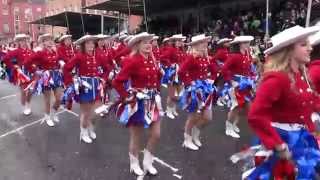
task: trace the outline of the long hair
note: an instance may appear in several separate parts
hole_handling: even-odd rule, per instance
[[[291,87],[295,87],[295,78],[294,73],[291,68],[290,65],[290,61],[292,61],[293,45],[291,45],[279,51],[274,53],[268,57],[263,69],[264,73],[267,72],[273,71],[278,72],[282,72],[287,73],[289,78],[291,82]],[[306,66],[302,63],[298,68],[301,74],[304,78],[311,89],[314,90],[314,88],[313,84],[308,75]],[[296,91],[296,88],[293,89]]]

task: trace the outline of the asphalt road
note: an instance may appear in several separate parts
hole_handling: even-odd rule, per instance
[[[0,81],[0,180],[137,180],[135,176],[129,173],[128,146],[128,130],[120,125],[112,114],[104,118],[97,117],[97,140],[91,145],[80,143],[79,138],[79,106],[74,104],[73,113],[62,111],[59,116],[61,122],[52,129],[39,121],[43,116],[42,96],[34,97],[32,101],[32,115],[28,116],[22,115],[17,88],[4,81]],[[155,167],[159,170],[159,175],[154,177],[146,176],[139,179],[150,180],[179,180],[174,174],[181,176],[183,180],[240,180],[240,170],[239,165],[233,165],[229,160],[230,155],[240,150],[246,144],[250,142],[251,134],[244,119],[240,124],[241,132],[241,138],[237,140],[224,135],[224,124],[226,117],[226,109],[215,106],[213,119],[202,133],[202,141],[204,145],[199,151],[193,152],[182,148],[183,130],[186,114],[180,111],[180,116],[174,120],[162,118],[161,141],[155,156],[171,166],[178,169],[177,173],[158,162],[154,162]]]

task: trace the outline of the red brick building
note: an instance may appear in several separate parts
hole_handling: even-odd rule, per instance
[[[40,17],[45,16],[46,12],[45,3],[40,1],[36,2],[31,0],[0,0],[0,38],[4,40],[10,40],[15,34],[20,33],[25,33],[30,34],[34,39],[38,36],[40,32],[45,30],[39,25],[32,25],[28,23]]]

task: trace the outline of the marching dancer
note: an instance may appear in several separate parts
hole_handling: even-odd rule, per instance
[[[180,100],[180,103],[183,109],[187,111],[189,114],[185,125],[184,140],[183,146],[189,149],[194,150],[198,150],[202,145],[200,138],[200,131],[208,122],[212,117],[212,103],[215,98],[216,92],[213,83],[217,76],[218,69],[217,65],[208,54],[208,41],[211,37],[206,36],[203,34],[192,37],[192,41],[188,44],[191,46],[191,55],[186,57],[184,62],[181,65],[179,71],[179,76],[182,80],[185,87]]]
[[[224,38],[220,39],[217,43],[218,46],[214,55],[214,57],[219,64],[223,64],[227,60],[229,52],[230,42],[233,40],[228,38],[227,38]]]
[[[24,107],[23,114],[26,115],[30,115],[32,111],[31,110],[30,104],[32,93],[28,90],[26,89],[28,85],[29,81],[31,77],[31,70],[25,66],[24,65],[25,61],[33,54],[33,52],[28,46],[28,42],[30,38],[28,35],[22,34],[17,34],[14,39],[14,40],[17,44],[18,48],[12,51],[10,51],[4,56],[3,61],[6,66],[10,72],[14,84],[16,84],[20,86],[20,101],[23,107]],[[22,82],[16,74],[20,72],[20,73],[26,76],[27,76],[25,81]]]
[[[241,85],[239,81],[240,81],[246,78],[250,79],[254,77],[254,73],[252,71],[252,64],[251,57],[249,52],[250,48],[250,43],[254,38],[251,36],[237,36],[231,43],[232,49],[226,61],[222,67],[221,72],[225,81],[231,85],[231,94],[230,92],[231,105],[226,122],[226,129],[225,131],[226,135],[230,136],[234,138],[240,138],[239,134],[240,130],[237,125],[237,124],[240,119],[240,114],[246,114],[248,106],[247,99],[251,98],[251,88],[253,87],[248,87],[241,89]]]
[[[316,169],[320,160],[318,143],[311,133],[315,131],[315,126],[311,120],[311,115],[313,111],[317,111],[316,103],[319,99],[319,95],[313,89],[314,85],[312,81],[312,77],[308,76],[306,65],[310,60],[310,53],[312,49],[307,37],[319,30],[317,27],[305,28],[296,26],[285,30],[274,36],[271,39],[273,46],[265,51],[268,58],[264,67],[264,72],[255,97],[250,109],[248,116],[248,122],[255,134],[259,137],[264,148],[273,152],[268,154],[263,161],[256,165],[256,168],[248,172],[243,178],[248,179],[260,179],[263,175],[264,179],[287,179],[291,180],[298,179],[316,179]]]
[[[57,52],[59,59],[59,60],[62,64],[62,66],[66,63],[70,61],[72,57],[76,56],[75,55],[75,51],[72,42],[72,35],[62,35],[59,39],[58,41],[60,42],[59,46],[57,48]],[[64,80],[64,82],[69,81],[65,79],[67,77],[63,76]],[[72,104],[67,105],[70,107],[71,107]]]
[[[171,119],[175,119],[175,117],[179,115],[178,114],[176,108],[176,102],[179,94],[180,88],[180,86],[177,74],[179,69],[179,65],[182,63],[185,56],[185,51],[184,53],[183,48],[184,44],[183,41],[185,41],[186,37],[181,34],[177,34],[170,37],[169,41],[172,41],[173,45],[173,47],[167,47],[162,53],[160,57],[161,63],[164,67],[165,74],[164,77],[166,79],[164,83],[168,85],[168,93],[167,104],[166,115]]]
[[[95,44],[96,36],[86,35],[76,41],[78,46],[80,44],[80,51],[70,61],[65,64],[63,71],[68,80],[72,79],[74,80],[67,82],[67,91],[70,87],[74,91],[73,94],[77,97],[73,98],[80,104],[80,139],[86,143],[92,143],[97,137],[94,128],[94,123],[92,120],[93,115],[95,106],[101,97],[101,92],[103,88],[101,81],[105,80],[102,78],[108,77],[108,73],[110,72],[110,67],[107,60],[100,56],[99,57],[95,55]],[[77,73],[75,78],[73,79],[71,72],[73,68],[77,68]],[[103,75],[99,70],[100,66],[103,70]]]
[[[53,36],[50,34],[44,34],[39,36],[38,40],[43,46],[42,50],[35,52],[31,57],[26,60],[26,66],[32,67],[36,71],[36,75],[39,72],[40,77],[36,84],[35,89],[37,93],[43,93],[45,109],[45,114],[44,119],[48,126],[52,127],[60,121],[57,115],[57,112],[60,106],[60,101],[63,89],[63,79],[61,69],[64,63],[62,60],[59,60],[59,57],[56,51],[56,47],[53,41]],[[55,100],[54,104],[51,107],[51,94],[53,93]]]
[[[130,134],[129,152],[130,164],[130,171],[139,176],[143,175],[144,173],[140,167],[138,155],[139,155],[140,149],[141,136],[144,128],[148,128],[149,134],[147,145],[144,151],[143,167],[144,171],[150,173],[151,175],[155,175],[159,172],[153,167],[153,155],[160,137],[160,129],[159,102],[161,101],[159,89],[160,89],[161,72],[152,55],[152,47],[151,42],[153,35],[144,32],[134,36],[129,42],[128,45],[132,50],[131,55],[127,58],[127,62],[113,82],[114,87],[118,92],[122,100],[117,113],[120,117],[120,122],[129,128]],[[126,90],[125,84],[130,80],[131,88]]]

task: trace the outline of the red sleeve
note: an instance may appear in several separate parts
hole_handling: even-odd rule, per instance
[[[32,53],[32,55],[28,57],[24,63],[25,66],[33,72],[35,71],[37,66],[39,66],[40,62],[42,58],[42,53],[41,51],[37,51],[39,52]]]
[[[190,73],[189,73],[191,69],[195,67],[196,66],[194,62],[194,60],[192,56],[190,56],[185,59],[185,60],[181,65],[178,72],[178,75],[184,83],[186,85],[190,85],[192,81],[192,78]]]
[[[72,82],[72,71],[74,67],[80,64],[81,54],[78,54],[72,58],[71,59],[71,60],[64,65],[63,70],[65,85],[69,86]]]
[[[269,149],[273,149],[277,145],[282,144],[283,142],[279,135],[276,131],[271,125],[272,120],[272,113],[273,115],[272,107],[274,103],[281,100],[281,96],[285,95],[282,91],[290,88],[290,80],[286,75],[278,73],[274,73],[267,76],[263,79],[260,85],[257,90],[256,97],[253,102],[250,108],[248,116],[248,121],[249,125],[253,130],[257,136],[261,139],[262,143]]]
[[[122,98],[124,98],[128,97],[128,93],[125,88],[124,84],[129,80],[132,75],[133,71],[135,71],[138,69],[136,65],[137,63],[132,59],[127,59],[128,61],[125,65],[117,75],[113,81],[113,83],[112,81],[113,86]]]
[[[233,73],[233,69],[237,64],[237,60],[235,56],[229,56],[225,63],[224,64],[221,70],[221,72],[225,81],[230,81],[232,79]]]
[[[101,65],[103,69],[103,73],[102,78],[107,81],[108,81],[109,75],[110,71],[111,73],[112,67],[110,64],[110,61],[113,61],[107,56],[100,56],[99,59]]]
[[[14,65],[11,61],[13,57],[14,58],[18,56],[18,49],[17,49],[13,51],[9,51],[4,57],[3,61],[6,66],[10,69],[12,69]]]
[[[69,61],[69,59],[66,54],[64,50],[64,47],[60,46],[59,46],[57,50],[58,57],[59,59],[57,60],[63,60],[65,63]]]
[[[164,66],[169,66],[171,65],[170,61],[171,63],[170,59],[172,58],[172,54],[173,54],[172,48],[166,48],[166,50],[162,52],[162,54],[160,56],[160,60],[161,64],[166,65]]]
[[[209,70],[211,74],[210,77],[212,80],[215,80],[217,77],[219,69],[217,64],[214,58],[211,58],[210,61]]]
[[[132,50],[126,47],[124,48],[120,49],[122,50],[117,51],[114,57],[112,58],[115,59],[117,64],[119,65],[121,61],[121,57],[125,56],[129,54],[130,54],[131,51]]]

